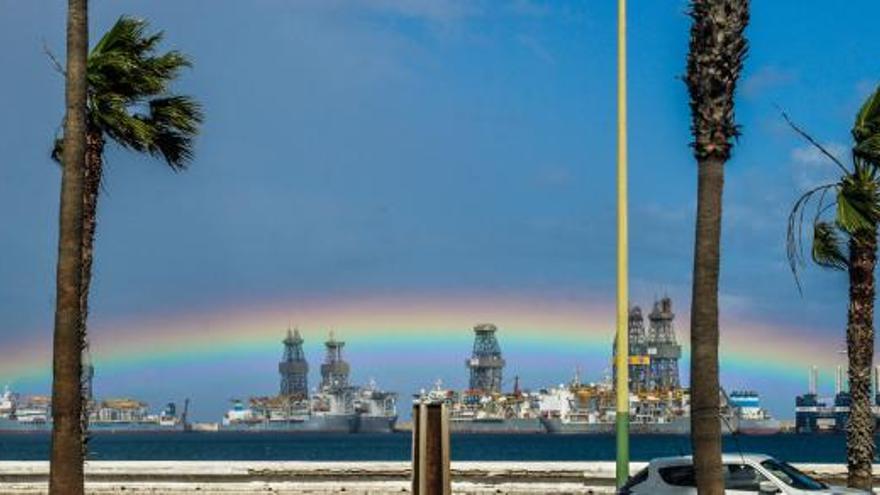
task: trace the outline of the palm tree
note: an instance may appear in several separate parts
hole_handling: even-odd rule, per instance
[[[734,95],[747,49],[744,32],[749,20],[749,0],[692,0],[690,12],[692,20],[686,77],[692,117],[693,148],[698,167],[698,189],[691,313],[691,437],[697,486],[701,495],[724,494],[722,478],[718,359],[719,330],[718,325],[718,285],[720,261],[720,236],[724,166],[730,156],[733,141],[739,134],[734,118]]]
[[[796,202],[789,216],[787,236],[787,254],[798,285],[797,268],[803,261],[801,243],[805,211],[813,205],[811,258],[819,266],[835,270],[847,271],[849,276],[849,303],[846,332],[849,386],[851,402],[847,434],[848,486],[870,490],[872,486],[872,463],[874,455],[874,418],[871,409],[871,370],[874,346],[873,314],[875,293],[874,270],[876,265],[878,224],[880,220],[880,99],[880,86],[858,111],[852,131],[853,141],[851,165],[847,166],[783,114],[793,128],[840,168],[838,181],[816,187],[803,194]]]
[[[190,97],[168,93],[168,86],[178,75],[180,70],[191,65],[187,57],[174,50],[157,56],[155,51],[163,36],[163,32],[147,35],[147,21],[122,16],[89,53],[87,67],[88,89],[88,120],[83,220],[84,224],[82,284],[82,309],[84,321],[88,315],[88,297],[93,257],[93,246],[96,224],[97,203],[103,175],[103,153],[108,138],[127,149],[160,157],[174,172],[185,169],[193,153],[193,139],[197,134],[203,118],[199,104]],[[57,158],[62,140],[57,140],[53,156]]]
[[[161,54],[155,53],[164,33],[146,34],[148,25],[145,21],[122,16],[99,41],[88,55],[86,74],[88,87],[84,176],[84,184],[81,195],[82,211],[82,225],[80,289],[80,311],[81,325],[79,348],[84,351],[88,347],[86,328],[98,200],[102,182],[104,149],[108,139],[127,149],[160,157],[174,172],[185,169],[193,153],[193,139],[197,135],[202,118],[200,105],[190,97],[169,93],[169,86],[182,69],[191,65],[184,55],[174,50]],[[87,409],[81,405],[78,410],[83,433],[87,426]],[[53,154],[56,161],[62,155],[63,141],[57,138]]]
[[[82,214],[83,206],[82,201],[87,119],[86,111],[87,95],[86,61],[88,45],[87,0],[68,0],[67,43],[65,139],[64,146],[59,221],[59,241],[56,283],[56,306],[54,328],[52,405],[53,423],[50,471],[50,493],[54,495],[82,495],[84,490],[82,443],[80,416],[81,406],[80,382],[81,370],[81,350],[80,341],[82,322],[80,298],[81,284]]]
[[[193,139],[197,135],[202,118],[199,104],[189,97],[169,93],[168,87],[182,69],[191,65],[185,55],[173,50],[157,56],[155,51],[163,36],[162,32],[146,35],[148,24],[143,20],[122,16],[100,40],[88,56],[87,69],[88,91],[86,147],[85,154],[85,185],[83,193],[82,299],[81,308],[84,323],[88,315],[88,301],[98,200],[103,176],[103,154],[108,138],[127,149],[160,157],[174,172],[185,169],[193,153]],[[58,138],[52,157],[58,159],[62,149],[62,140]]]

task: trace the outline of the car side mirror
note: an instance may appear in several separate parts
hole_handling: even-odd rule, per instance
[[[776,485],[772,481],[767,480],[759,482],[759,493],[764,494],[776,494],[781,492]]]

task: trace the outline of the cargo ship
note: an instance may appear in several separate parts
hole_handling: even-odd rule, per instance
[[[730,393],[729,397],[729,401],[734,410],[738,424],[738,433],[746,435],[772,435],[782,432],[782,424],[779,420],[772,417],[769,412],[760,405],[760,396],[756,391],[746,390],[735,390]]]
[[[284,353],[278,368],[281,378],[279,394],[271,397],[252,397],[247,402],[235,400],[232,407],[224,416],[220,426],[220,430],[265,432],[269,431],[292,432],[359,433],[393,433],[398,416],[396,410],[397,394],[378,389],[373,381],[366,387],[350,385],[350,366],[341,354],[345,343],[334,338],[333,333],[325,343],[325,359],[320,368],[321,382],[314,394],[309,394],[308,383],[308,366],[302,346],[304,341],[298,330],[289,330],[284,341]]]

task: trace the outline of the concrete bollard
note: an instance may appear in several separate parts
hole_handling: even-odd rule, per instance
[[[413,406],[412,479],[412,495],[451,495],[449,419],[446,403],[420,403]]]

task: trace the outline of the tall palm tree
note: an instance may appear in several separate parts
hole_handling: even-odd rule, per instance
[[[697,486],[701,495],[724,494],[722,478],[718,359],[719,332],[718,325],[718,285],[720,261],[720,239],[724,166],[730,156],[733,142],[739,133],[734,120],[734,95],[747,49],[744,32],[749,20],[749,0],[692,0],[690,14],[692,20],[686,77],[692,117],[693,148],[698,167],[698,189],[691,314],[691,437]]]
[[[848,486],[871,490],[874,449],[874,418],[871,409],[871,371],[874,347],[874,332],[873,321],[875,290],[874,270],[876,265],[878,225],[880,218],[880,112],[880,86],[863,105],[857,115],[852,129],[853,143],[850,166],[846,165],[783,115],[796,131],[839,167],[840,175],[837,181],[816,187],[803,194],[796,202],[789,216],[786,251],[797,282],[797,269],[803,260],[801,245],[804,217],[808,208],[815,207],[812,217],[811,259],[820,266],[849,273],[849,301],[846,336],[848,361],[848,374],[851,402],[847,434]]]
[[[84,184],[81,195],[82,209],[82,225],[80,289],[80,350],[88,348],[86,328],[99,195],[103,174],[104,149],[108,139],[127,149],[161,158],[173,171],[184,170],[193,154],[193,139],[197,135],[202,118],[200,105],[190,97],[169,93],[169,86],[182,69],[191,65],[187,57],[176,51],[156,54],[163,32],[147,34],[147,21],[122,16],[99,41],[88,55],[86,70],[88,93],[87,103]],[[86,430],[88,410],[80,405],[79,411],[82,431]],[[57,160],[62,155],[63,140],[58,138],[52,156]]]
[[[80,293],[81,289],[82,203],[87,120],[87,82],[86,73],[88,41],[87,0],[69,0],[67,28],[66,99],[65,131],[59,220],[59,241],[56,282],[56,304],[54,328],[52,405],[53,423],[50,471],[50,494],[55,495],[82,495],[84,490],[82,438],[81,431],[81,395],[80,391],[82,322]]]

